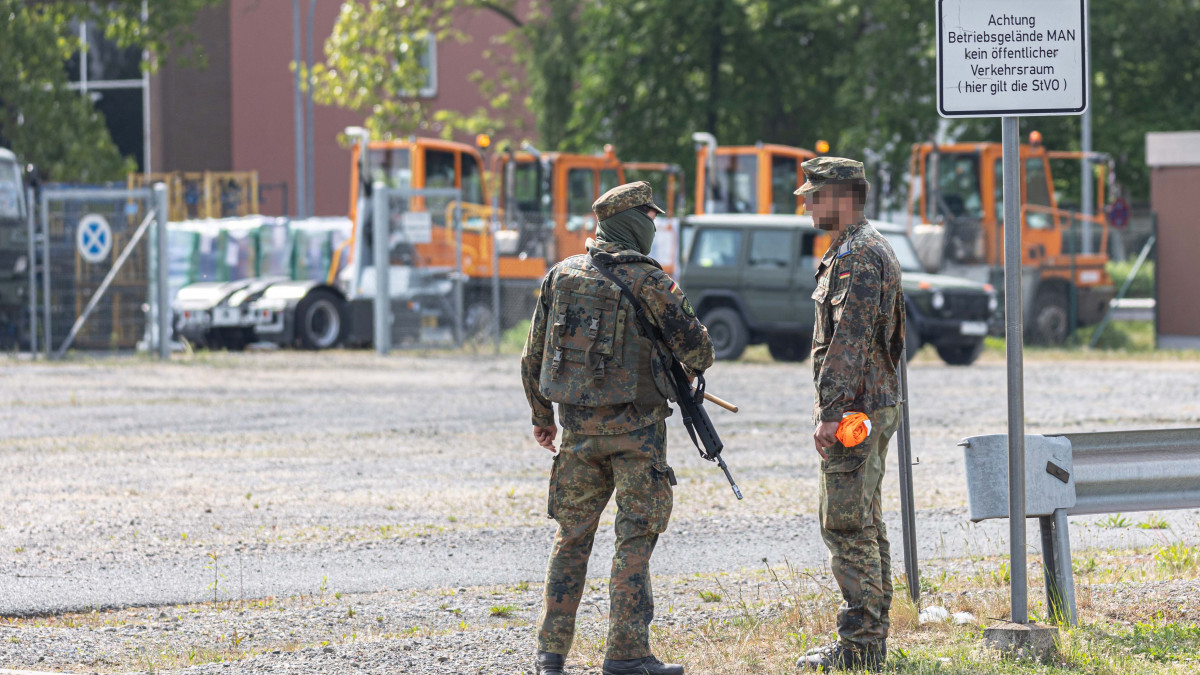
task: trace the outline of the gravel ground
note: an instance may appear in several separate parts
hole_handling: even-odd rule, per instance
[[[530,632],[553,525],[543,516],[549,457],[528,438],[529,420],[514,357],[394,356],[347,352],[196,356],[166,365],[131,359],[45,365],[11,362],[0,371],[0,473],[13,478],[0,484],[0,618],[0,667],[125,672],[195,667],[195,672],[518,672],[533,647]],[[748,499],[737,503],[716,467],[700,460],[673,419],[671,461],[681,479],[672,525],[655,560],[658,607],[679,607],[676,619],[660,610],[660,622],[705,622],[728,606],[695,601],[697,579],[761,582],[762,560],[820,571],[825,557],[814,525],[816,456],[810,447],[812,394],[808,364],[720,363],[709,373],[711,391],[742,406],[739,415],[712,412],[726,442],[726,458]],[[921,560],[957,559],[1005,550],[1006,523],[968,524],[959,438],[1005,431],[1004,364],[993,360],[951,369],[925,357],[909,369]],[[1031,354],[1025,376],[1028,432],[1039,433],[1195,426],[1200,422],[1200,361],[1056,360]],[[1200,537],[1200,514],[1189,511],[1163,514],[1172,526],[1167,532],[1096,527],[1096,518],[1073,522],[1072,548],[1136,547]],[[600,537],[591,571],[597,591],[581,630],[586,641],[601,637],[610,534]],[[899,507],[893,482],[885,492],[885,510]]]

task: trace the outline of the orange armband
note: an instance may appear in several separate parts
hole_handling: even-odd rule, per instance
[[[843,446],[848,448],[857,446],[868,438],[871,432],[871,421],[865,413],[847,412],[843,416],[836,431],[836,436]]]

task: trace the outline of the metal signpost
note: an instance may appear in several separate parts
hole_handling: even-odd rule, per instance
[[[1011,605],[1011,621],[1019,625],[1028,621],[1025,521],[1026,517],[1022,339],[1020,166],[1019,159],[1019,116],[1078,115],[1087,110],[1089,85],[1087,0],[937,0],[937,106],[942,117],[1002,117],[1005,278],[1005,315],[1007,350]]]

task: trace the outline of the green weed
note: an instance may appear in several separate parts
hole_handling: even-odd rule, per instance
[[[1111,528],[1129,528],[1133,523],[1127,518],[1118,513],[1109,516],[1098,523],[1100,527]]]
[[[1200,552],[1188,546],[1182,542],[1176,542],[1170,545],[1161,547],[1155,552],[1154,557],[1159,566],[1168,572],[1177,573],[1193,570],[1200,564]]]
[[[1165,519],[1152,513],[1147,519],[1137,525],[1138,528],[1150,530],[1169,529],[1170,525]]]
[[[1156,622],[1150,623],[1137,622],[1128,632],[1116,636],[1118,641],[1135,653],[1155,661],[1193,661],[1200,660],[1200,625],[1194,624],[1162,623]]]
[[[508,604],[496,605],[490,607],[489,612],[491,616],[504,618],[512,615],[518,608],[516,605]]]

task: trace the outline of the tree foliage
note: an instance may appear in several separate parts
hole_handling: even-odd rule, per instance
[[[142,0],[116,0],[102,3],[22,0],[0,0],[0,139],[24,160],[38,165],[44,177],[64,181],[98,181],[119,179],[134,162],[120,156],[102,117],[89,99],[69,89],[65,64],[81,47],[76,27],[78,21],[88,21],[103,27],[105,37],[124,47],[141,47],[160,57],[189,44],[194,37],[187,31],[199,10],[221,0],[149,0],[148,20],[142,21]]]
[[[521,16],[514,0],[348,0],[342,12],[347,21],[326,45],[327,63],[318,91],[325,101],[369,112],[377,134],[403,134],[424,132],[436,120],[450,121],[442,133],[465,130],[515,134],[525,105],[535,117],[539,143],[546,149],[590,151],[612,142],[622,158],[669,160],[693,168],[692,131],[710,131],[724,144],[764,142],[812,147],[818,138],[830,141],[833,153],[863,158],[883,200],[895,206],[906,195],[904,180],[911,144],[937,137],[947,140],[1000,141],[999,119],[941,121],[935,109],[935,6],[926,0],[690,0],[532,0]],[[1200,0],[1107,0],[1091,5],[1093,148],[1115,155],[1122,180],[1134,198],[1148,194],[1143,138],[1146,131],[1200,129],[1200,54],[1192,37],[1200,32]],[[464,39],[454,28],[454,17],[489,11],[507,17],[513,28],[502,40],[513,49],[514,66],[495,79],[476,78],[492,105],[467,117],[456,116],[410,94],[424,75],[412,59],[396,59],[407,40],[433,30],[442,38]],[[1080,121],[1076,116],[1024,119],[1024,130],[1040,129],[1049,148],[1078,150]]]

